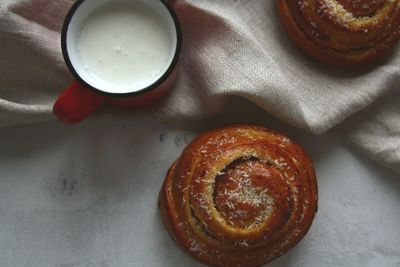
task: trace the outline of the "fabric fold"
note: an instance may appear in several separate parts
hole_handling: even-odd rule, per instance
[[[290,41],[279,20],[276,1],[255,0],[251,1],[176,0],[175,8],[182,25],[184,41],[180,65],[180,77],[176,86],[169,96],[152,110],[164,117],[172,119],[197,119],[212,116],[220,111],[230,96],[241,96],[251,101],[282,121],[315,134],[321,134],[335,127],[354,144],[369,155],[386,165],[399,171],[400,158],[399,154],[400,132],[399,119],[400,107],[395,98],[399,99],[395,93],[400,83],[400,46],[386,59],[362,68],[352,69],[342,69],[332,68],[316,63],[299,51]],[[55,119],[51,112],[52,106],[57,96],[72,80],[63,60],[60,45],[60,32],[65,15],[74,0],[3,0],[0,4],[0,46],[2,53],[0,60],[0,127]]]

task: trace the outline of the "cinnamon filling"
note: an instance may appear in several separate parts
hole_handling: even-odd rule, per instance
[[[262,162],[255,158],[237,160],[228,165],[222,173],[216,177],[214,196],[214,202],[217,210],[227,223],[235,227],[246,228],[251,228],[258,225],[263,222],[273,213],[277,206],[276,199],[276,192],[274,188],[275,181],[280,180],[280,172],[275,167],[268,163]]]

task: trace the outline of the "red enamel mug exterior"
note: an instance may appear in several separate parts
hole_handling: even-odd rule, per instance
[[[84,20],[91,12],[100,5],[119,0],[78,0],[71,8],[65,20],[61,36],[62,51],[66,63],[70,71],[76,79],[67,89],[65,89],[55,102],[53,109],[54,114],[62,121],[69,124],[76,124],[83,120],[95,111],[101,104],[106,102],[115,105],[131,108],[138,108],[145,107],[155,102],[167,94],[174,84],[177,78],[178,72],[178,60],[182,43],[181,28],[177,17],[172,7],[165,0],[123,0],[122,2],[137,2],[150,3],[151,7],[159,8],[164,16],[168,16],[173,37],[174,49],[171,61],[165,72],[156,80],[144,88],[130,92],[114,93],[94,85],[89,79],[85,78],[81,71],[82,67],[79,58],[74,50],[77,47],[73,43]]]

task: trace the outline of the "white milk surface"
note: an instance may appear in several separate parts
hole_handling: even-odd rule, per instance
[[[171,51],[171,41],[169,35],[168,26],[158,14],[156,11],[142,3],[137,2],[135,3],[113,3],[104,5],[94,10],[91,14],[85,21],[77,41],[78,53],[83,65],[92,78],[99,80],[107,87],[107,90],[117,93],[131,87],[137,88],[139,84],[145,84],[158,78],[169,62]]]

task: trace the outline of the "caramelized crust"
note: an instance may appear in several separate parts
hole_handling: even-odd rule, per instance
[[[286,137],[263,127],[252,125],[234,125],[205,133],[196,138],[184,151],[168,172],[159,197],[159,206],[165,226],[172,237],[180,247],[195,259],[210,266],[223,267],[249,267],[260,266],[282,255],[301,240],[310,227],[317,209],[317,185],[314,169],[311,162],[301,148]]]
[[[337,66],[358,65],[372,61],[388,53],[390,49],[400,37],[400,0],[279,0],[279,10],[283,24],[289,35],[297,45],[308,54],[317,60],[324,63]]]

